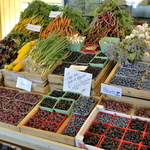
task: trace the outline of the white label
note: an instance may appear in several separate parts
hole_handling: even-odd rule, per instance
[[[19,77],[18,76],[16,87],[30,92],[31,91],[32,83],[32,82],[26,79]]]
[[[51,11],[49,16],[50,18],[54,18],[58,16],[59,15],[63,16],[62,15],[62,12],[60,11]]]
[[[67,68],[65,68],[64,80],[63,89],[65,91],[69,91],[82,93],[85,96],[90,96],[91,85],[92,79],[92,74],[79,71],[74,70]]]
[[[119,88],[105,84],[102,83],[101,86],[101,93],[102,93],[114,96],[118,97],[122,97],[122,90],[123,89]]]
[[[26,28],[26,29],[38,32],[40,32],[41,28],[41,26],[36,25],[28,24]]]
[[[89,66],[80,66],[76,65],[72,65],[68,68],[75,70],[85,71],[84,70]]]

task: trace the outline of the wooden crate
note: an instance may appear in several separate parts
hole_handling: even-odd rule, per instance
[[[20,131],[20,127],[19,129],[18,125],[14,125],[2,122],[0,122],[0,127],[1,127],[12,130],[17,131],[21,132]],[[8,89],[13,90],[15,90],[19,92],[23,92],[25,91],[15,88],[8,87],[0,86],[0,88]],[[43,94],[39,94],[42,96],[43,96]],[[33,93],[33,92],[31,93],[36,94],[38,93]],[[22,121],[24,118],[26,117],[22,118]],[[34,108],[33,107],[33,109],[34,109]],[[31,111],[32,111],[32,110],[31,109]],[[18,122],[18,124],[19,124],[19,123]]]
[[[36,74],[25,72],[14,72],[9,70],[3,69],[2,70],[3,76],[6,78],[10,78],[14,80],[15,81],[17,81],[18,77],[21,77],[29,80],[35,83],[41,84],[45,83],[48,79],[48,76],[49,72],[45,73],[44,75]]]
[[[31,91],[34,92],[45,94],[46,94],[51,91],[50,90],[47,80],[45,83],[41,84],[36,83],[32,83],[32,86]],[[16,84],[17,82],[10,78],[4,77],[4,86],[14,88],[16,88]]]
[[[94,79],[92,80],[91,93],[92,96],[99,96],[101,95],[100,91],[101,83],[104,83],[109,74],[115,65],[116,63],[112,61],[109,61],[109,62],[106,66],[99,74],[96,79]],[[64,76],[49,74],[48,77],[49,85],[50,89],[61,89],[62,91],[63,87],[63,84]],[[55,69],[58,64],[52,68],[51,72]],[[61,64],[61,62],[58,63]]]
[[[116,71],[119,66],[118,63],[117,63],[109,75],[105,82],[105,84],[111,85],[112,86],[117,87],[122,89],[122,95],[125,96],[129,96],[133,97],[146,99],[150,99],[150,91],[139,90],[137,89],[120,86],[114,85],[109,84],[111,80],[114,76]]]
[[[111,71],[114,66],[114,62],[110,61],[109,61],[106,66],[101,70],[103,71],[100,71],[100,72],[96,78],[92,80],[92,84],[91,88],[93,89],[96,88],[96,87],[101,79],[105,74],[107,71]],[[64,76],[57,75],[51,74],[56,67],[63,62],[60,62],[58,63],[54,66],[52,68],[49,75],[48,74],[48,79],[49,83],[54,84],[52,83],[57,84],[61,84],[62,85],[64,80]]]
[[[50,140],[62,143],[73,146],[75,146],[75,138],[70,136],[64,135],[61,134],[64,128],[65,128],[72,116],[71,114],[63,123],[59,128],[56,133],[52,132],[50,132],[38,129],[32,128],[24,125],[28,122],[29,119],[33,117],[36,112],[37,112],[39,108],[38,109],[38,105],[36,105],[24,119],[20,122],[18,126],[19,126],[21,132],[24,133],[38,137],[39,137]],[[98,105],[101,101],[101,97],[93,97],[96,98],[97,102]]]

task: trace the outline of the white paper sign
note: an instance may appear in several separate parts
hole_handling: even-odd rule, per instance
[[[118,97],[122,97],[122,90],[123,89],[112,86],[108,85],[102,83],[101,86],[101,93],[102,93],[114,96]]]
[[[79,71],[74,70],[67,68],[65,68],[64,79],[63,90],[66,91],[78,92],[83,94],[85,96],[90,96],[91,85],[92,81],[92,74]]]
[[[62,15],[62,12],[60,11],[51,11],[49,16],[50,18],[54,18],[58,16],[59,15],[63,16]]]
[[[26,29],[38,32],[40,32],[41,28],[41,26],[30,24],[28,24],[26,28]]]
[[[32,83],[32,82],[26,79],[19,77],[18,76],[16,87],[30,92],[31,91]]]
[[[75,70],[83,71],[89,66],[80,66],[76,65],[72,65],[68,68]]]

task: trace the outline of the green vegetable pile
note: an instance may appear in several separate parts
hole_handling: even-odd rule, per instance
[[[26,64],[27,64],[25,68],[26,71],[34,71],[38,70],[39,72],[39,68],[41,68],[42,74],[46,73],[57,61],[63,59],[65,55],[68,51],[66,50],[68,46],[68,41],[66,37],[60,37],[61,34],[56,32],[51,33],[46,39],[43,39],[37,42],[34,49],[29,53],[29,57],[25,60]],[[31,58],[32,60],[32,64],[30,67],[29,63],[28,58]],[[31,68],[26,68],[29,67]]]
[[[83,31],[86,27],[86,22],[85,17],[84,19],[81,15],[81,11],[77,10],[75,10],[68,4],[66,5],[65,6],[63,10],[63,18],[65,16],[69,19],[71,19],[71,25],[74,29],[74,30],[79,32],[80,33],[84,32]]]
[[[37,16],[40,20],[42,18],[43,23],[44,21],[44,27],[46,27],[49,23],[49,22],[53,20],[53,18],[50,18],[49,15],[51,11],[56,11],[60,10],[60,7],[55,5],[50,5],[40,0],[35,0],[31,3],[29,3],[29,5],[21,14],[20,18],[21,20],[27,18],[29,18],[33,16]]]
[[[110,11],[114,14],[116,18],[119,22],[118,26],[120,27],[120,31],[119,31],[122,35],[122,39],[126,37],[125,36],[130,34],[133,28],[132,27],[132,19],[130,14],[129,9],[124,6],[121,5],[119,0],[104,0],[96,10],[95,8],[95,17],[99,15],[103,15],[102,14]]]

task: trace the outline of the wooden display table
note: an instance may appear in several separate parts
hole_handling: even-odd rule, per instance
[[[52,141],[37,137],[23,133],[16,131],[11,130],[0,127],[0,140],[2,140],[8,142],[9,142],[20,145],[33,149],[38,150],[64,150],[62,149],[67,150],[81,150],[83,149],[71,146],[56,142]]]

